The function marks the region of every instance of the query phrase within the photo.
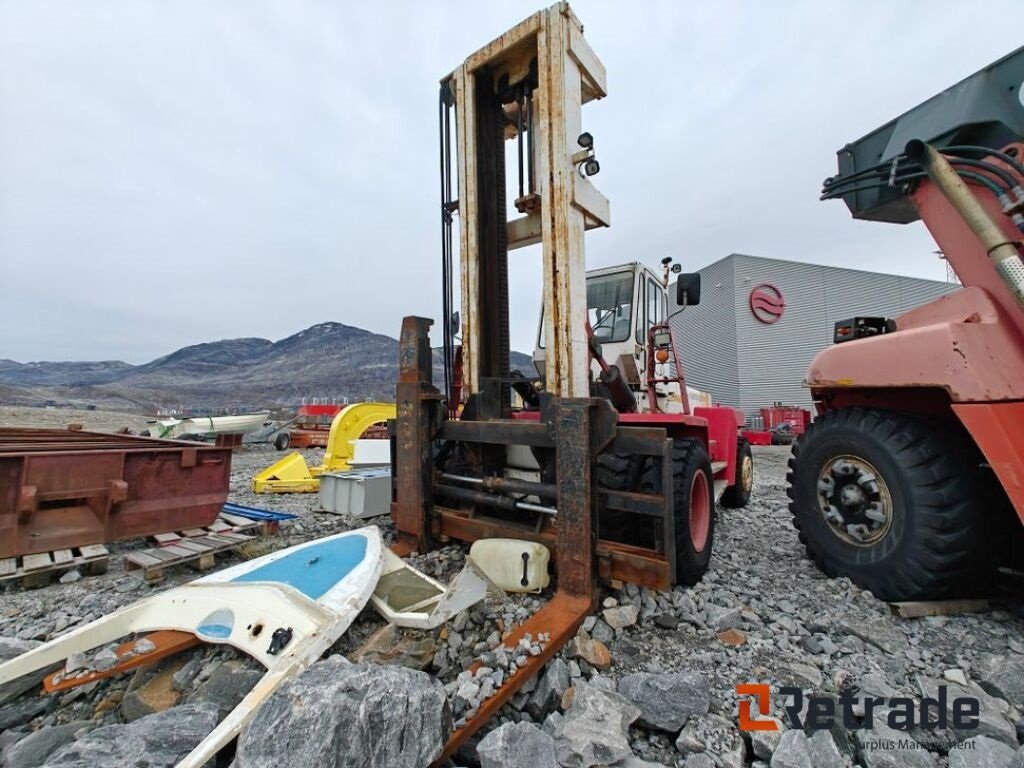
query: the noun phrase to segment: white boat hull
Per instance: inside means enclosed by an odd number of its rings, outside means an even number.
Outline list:
[[[48,642],[0,666],[0,685],[62,661],[75,652],[86,652],[130,634],[164,630],[191,632],[206,642],[228,644],[252,656],[267,668],[267,672],[234,710],[180,763],[177,768],[200,768],[239,733],[265,699],[284,681],[295,676],[322,656],[346,630],[367,603],[381,573],[383,547],[378,528],[371,526],[292,547],[227,569],[142,600]]]
[[[194,417],[186,419],[170,419],[151,422],[150,431],[155,438],[172,439],[187,435],[248,434],[259,430],[269,417],[269,410],[258,413],[228,416]]]

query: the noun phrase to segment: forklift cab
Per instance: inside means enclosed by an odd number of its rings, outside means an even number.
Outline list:
[[[641,395],[645,388],[646,377],[648,333],[651,327],[665,322],[668,316],[668,298],[663,276],[641,263],[633,262],[617,266],[588,271],[586,280],[587,294],[587,320],[608,364],[617,366],[632,391],[637,394],[642,410],[646,410]],[[540,377],[545,375],[544,315],[541,309],[536,346],[532,359]],[[663,406],[667,413],[681,410],[678,385],[668,384],[659,387],[659,401],[664,393]],[[592,378],[597,379],[599,367],[596,361],[591,363]]]

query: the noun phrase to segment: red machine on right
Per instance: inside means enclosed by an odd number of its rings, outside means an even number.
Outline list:
[[[787,483],[794,523],[811,558],[829,576],[846,576],[881,599],[892,601],[940,599],[985,594],[999,565],[1010,563],[1024,528],[1024,245],[1024,51],[1023,47],[838,152],[839,174],[825,181],[822,199],[842,198],[856,218],[897,223],[923,221],[964,287],[896,318],[858,317],[836,323],[834,345],[821,352],[811,364],[806,379],[816,402],[817,416],[794,446]]]

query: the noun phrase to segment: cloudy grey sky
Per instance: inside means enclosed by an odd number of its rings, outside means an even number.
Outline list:
[[[315,0],[0,0],[0,356],[19,360],[120,358],[137,364],[189,343],[240,336],[281,338],[316,322],[335,320],[396,336],[403,314],[440,315],[436,112],[437,80],[465,56],[541,6],[542,2],[331,2]],[[613,227],[587,237],[589,266],[674,256],[692,270],[734,251],[941,279],[945,272],[923,227],[853,222],[841,202],[817,202],[821,179],[834,172],[835,150],[1020,45],[1020,29],[997,21],[1017,14],[1020,0],[986,1],[984,35],[964,34],[978,27],[977,3],[795,0],[791,2],[611,2],[580,0],[573,5],[591,44],[608,68],[609,98],[584,109],[585,127],[594,133],[603,170],[596,183],[612,201]],[[513,270],[514,346],[529,351],[536,324],[539,263],[520,259]]]

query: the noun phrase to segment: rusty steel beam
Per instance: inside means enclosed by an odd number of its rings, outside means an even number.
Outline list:
[[[396,415],[393,453],[394,457],[395,499],[392,505],[392,514],[400,541],[405,541],[412,551],[426,552],[430,546],[431,538],[428,523],[433,493],[433,468],[431,460],[431,445],[433,438],[443,421],[442,396],[432,384],[432,354],[428,335],[432,320],[411,316],[404,318],[399,343],[399,377],[396,389]]]
[[[154,664],[163,659],[202,644],[202,640],[193,633],[174,630],[158,630],[144,636],[155,646],[151,652],[135,655],[133,651],[138,639],[134,638],[119,644],[115,651],[120,660],[116,665],[104,671],[88,671],[79,676],[64,677],[63,670],[47,675],[43,682],[43,687],[46,693],[57,692],[118,675],[143,665]]]
[[[590,419],[592,401],[584,398],[562,398],[554,400],[553,407],[557,440],[556,465],[558,496],[557,502],[558,514],[555,524],[559,545],[556,557],[559,591],[577,598],[591,598],[594,588],[594,525],[593,512],[596,507],[595,487],[591,480]]]
[[[537,447],[554,447],[554,441],[546,424],[512,420],[491,420],[487,421],[449,421],[444,424],[439,433],[440,439],[485,444],[510,444]]]
[[[0,557],[6,558],[140,537],[176,529],[202,527],[213,522],[227,499],[230,478],[231,450],[226,448],[131,436],[60,430],[0,429]]]
[[[544,608],[525,622],[515,627],[503,641],[505,647],[514,648],[521,638],[528,634],[535,640],[543,632],[551,635],[538,656],[529,656],[526,664],[506,679],[493,695],[482,703],[477,714],[461,728],[454,731],[445,746],[443,753],[434,766],[441,764],[455,753],[459,747],[498,712],[521,688],[527,681],[538,674],[544,666],[574,635],[592,608],[591,597],[574,597],[560,590]]]

